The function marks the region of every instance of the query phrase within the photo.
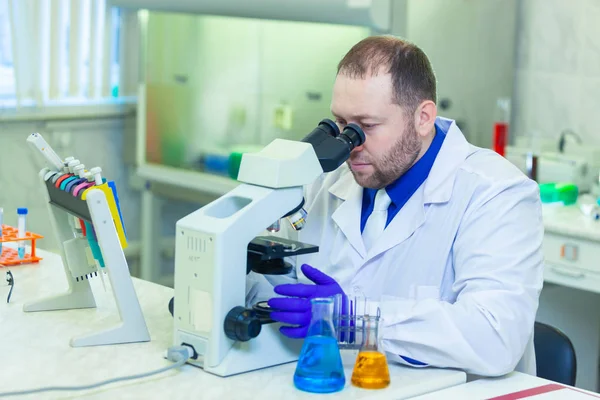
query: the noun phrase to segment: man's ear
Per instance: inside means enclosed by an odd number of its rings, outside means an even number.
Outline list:
[[[419,105],[415,111],[414,116],[414,125],[417,132],[421,137],[425,137],[433,131],[435,122],[437,115],[437,108],[434,102],[430,100],[426,100]]]

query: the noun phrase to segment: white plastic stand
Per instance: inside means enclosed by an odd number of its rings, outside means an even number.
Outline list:
[[[118,326],[72,339],[70,345],[75,347],[150,341],[150,337],[134,287],[106,197],[102,190],[93,188],[87,192],[86,202],[105,264],[104,268],[97,267],[87,254],[87,238],[75,238],[68,218],[73,218],[66,211],[52,204],[44,181],[45,193],[52,225],[61,246],[61,254],[69,287],[66,293],[46,298],[24,305],[24,312],[89,308],[96,307],[93,291],[87,279],[78,279],[78,275],[103,273],[100,269],[105,270],[109,278],[121,321]]]

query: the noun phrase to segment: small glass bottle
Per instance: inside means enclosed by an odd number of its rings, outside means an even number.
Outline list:
[[[304,342],[294,376],[294,385],[300,390],[317,393],[330,393],[342,390],[345,385],[345,376],[333,323],[333,312],[334,302],[332,298],[311,298],[312,316],[307,335]]]
[[[497,108],[495,117],[495,121],[493,129],[493,143],[494,149],[499,155],[505,156],[505,150],[508,143],[510,116],[510,99],[505,98],[497,99]]]
[[[369,389],[381,389],[387,387],[390,383],[390,378],[389,371],[385,354],[379,350],[378,336],[379,316],[375,316],[365,315],[363,328],[364,330],[364,342],[357,357],[353,371],[351,381],[354,386]]]

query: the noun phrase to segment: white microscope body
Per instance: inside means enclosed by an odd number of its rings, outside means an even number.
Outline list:
[[[278,330],[280,323],[261,324],[247,317],[251,310],[232,317],[232,312],[245,306],[248,244],[268,227],[303,203],[303,186],[312,183],[322,174],[342,164],[349,156],[351,150],[364,142],[364,133],[357,127],[349,135],[341,134],[332,122],[324,131],[320,126],[302,142],[276,139],[259,153],[243,155],[238,179],[242,184],[220,198],[178,221],[176,229],[174,325],[174,344],[192,346],[196,357],[188,362],[201,367],[206,371],[221,376],[227,376],[297,360],[303,342],[285,337]],[[326,129],[330,136],[323,147],[321,140]],[[333,144],[336,162],[331,165]],[[312,135],[320,129],[317,140]],[[324,147],[326,155],[318,154]],[[332,124],[338,134],[331,132]],[[250,336],[239,339],[250,332]]]

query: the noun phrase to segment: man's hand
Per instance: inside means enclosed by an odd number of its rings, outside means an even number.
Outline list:
[[[274,291],[278,294],[290,297],[282,298],[273,298],[268,301],[270,307],[277,310],[272,312],[270,316],[273,320],[288,324],[296,326],[282,326],[280,329],[281,333],[291,338],[305,338],[311,319],[311,306],[310,299],[320,297],[330,297],[339,294],[344,295],[343,291],[337,282],[332,278],[307,264],[302,264],[301,269],[305,276],[316,284],[286,284],[275,286]]]

